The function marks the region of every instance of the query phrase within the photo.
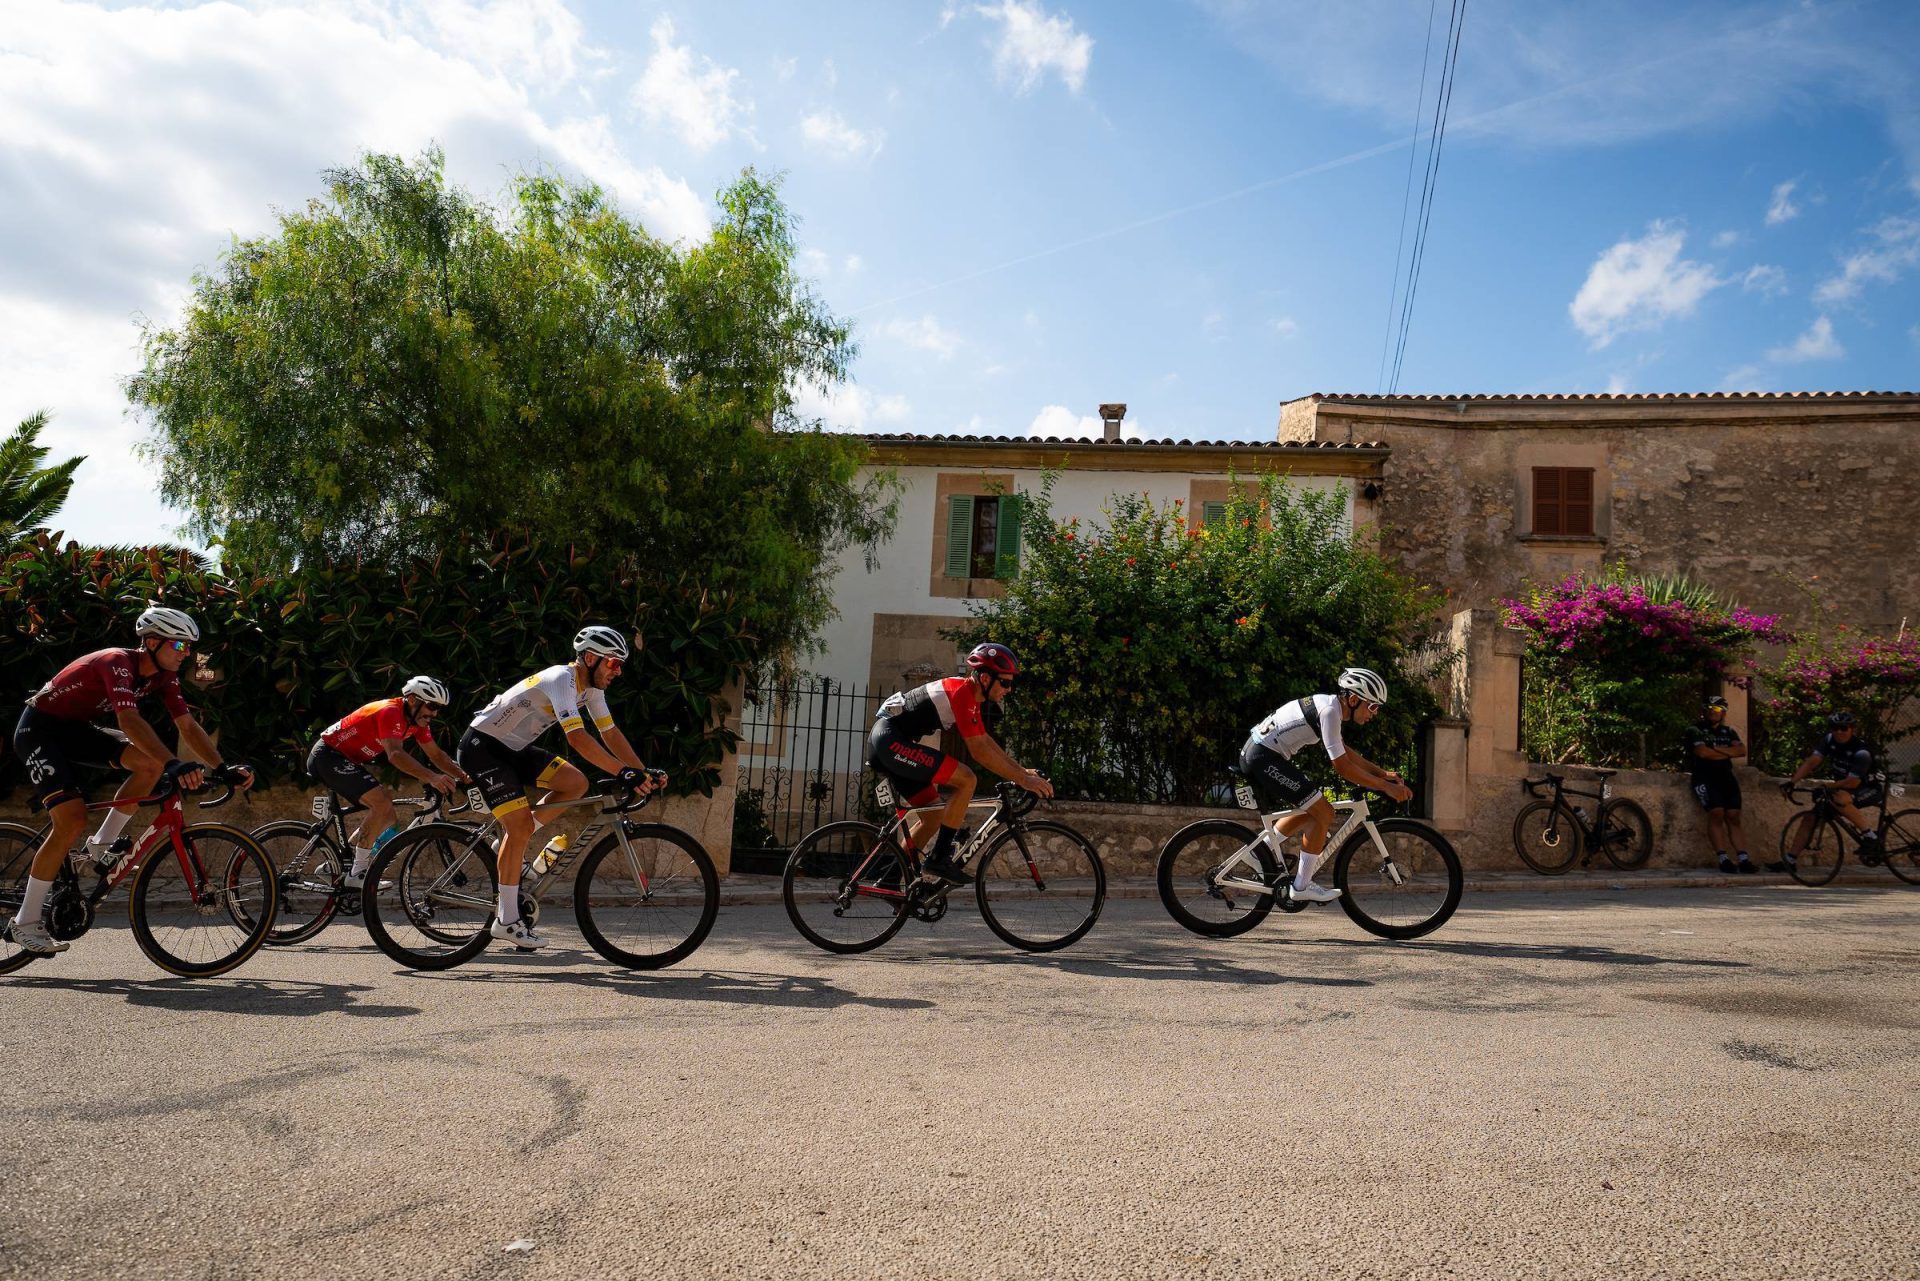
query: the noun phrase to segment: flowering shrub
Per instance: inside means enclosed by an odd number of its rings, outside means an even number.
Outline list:
[[[1157,508],[1140,495],[1115,495],[1103,526],[1052,518],[1050,479],[1024,501],[1022,567],[1003,598],[977,604],[971,625],[952,634],[966,645],[990,638],[1011,645],[1023,660],[1020,688],[1006,703],[1000,734],[1017,759],[1049,772],[1063,795],[1090,799],[1191,803],[1203,800],[1223,781],[1251,726],[1287,699],[1330,690],[1342,666],[1371,666],[1388,680],[1393,696],[1384,713],[1354,738],[1367,758],[1411,770],[1415,731],[1438,705],[1412,669],[1421,658],[1435,600],[1350,536],[1340,494],[1299,490],[1272,477],[1229,503],[1222,519],[1189,529],[1189,514],[1179,500]]]
[[[1766,734],[1762,766],[1777,774],[1787,774],[1804,758],[1825,731],[1826,716],[1843,708],[1858,716],[1864,737],[1876,750],[1920,732],[1920,726],[1909,713],[1908,701],[1920,693],[1920,635],[1904,631],[1894,638],[1823,637],[1816,634],[1791,647],[1781,665],[1762,673],[1768,695],[1758,704]]]
[[[1643,765],[1648,759],[1676,765],[1681,759],[1681,738],[1699,713],[1700,696],[1707,683],[1728,675],[1749,657],[1756,643],[1785,640],[1777,618],[1722,604],[1710,593],[1683,580],[1638,580],[1620,564],[1596,581],[1575,576],[1503,603],[1505,622],[1528,633],[1522,709],[1522,747],[1533,759],[1599,765]]]

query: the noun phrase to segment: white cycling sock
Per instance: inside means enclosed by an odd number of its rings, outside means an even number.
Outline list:
[[[368,871],[373,857],[373,851],[369,848],[357,847],[353,847],[354,858],[351,871],[355,875],[363,875]]]
[[[96,845],[103,849],[111,844],[122,832],[130,820],[132,814],[122,809],[113,809],[108,812],[93,840]]]
[[[511,885],[502,885],[499,890],[499,906],[497,916],[501,924],[507,924],[519,918],[518,900],[519,896],[519,887],[517,882]]]
[[[1311,883],[1313,875],[1320,863],[1320,856],[1309,853],[1302,849],[1294,882],[1295,889],[1304,889]]]
[[[52,881],[29,876],[26,882],[23,900],[20,908],[14,919],[15,924],[32,924],[41,922],[44,902],[52,886]]]

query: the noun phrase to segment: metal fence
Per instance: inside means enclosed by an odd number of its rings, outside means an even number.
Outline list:
[[[786,685],[749,686],[743,710],[733,842],[733,870],[746,873],[778,874],[792,845],[816,826],[841,819],[872,817],[871,773],[866,764],[866,741],[880,702],[891,692],[871,692],[823,677],[808,677]]]

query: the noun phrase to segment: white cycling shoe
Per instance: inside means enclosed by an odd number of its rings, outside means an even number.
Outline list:
[[[70,943],[52,937],[43,922],[22,923],[15,921],[7,923],[5,930],[6,937],[22,949],[44,957],[68,950]]]
[[[502,923],[496,919],[490,927],[490,934],[495,939],[511,942],[520,950],[525,951],[537,950],[545,946],[545,940],[536,935],[532,927],[522,918],[518,918],[513,921]]]
[[[1310,882],[1303,888],[1296,885],[1291,888],[1291,895],[1295,900],[1322,904],[1337,901],[1343,892],[1338,888],[1326,887]]]

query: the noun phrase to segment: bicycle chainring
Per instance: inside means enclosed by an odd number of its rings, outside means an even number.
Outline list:
[[[909,890],[908,898],[910,911],[919,920],[930,923],[940,921],[948,911],[949,895],[945,887],[931,887],[917,881]]]
[[[50,935],[56,940],[71,941],[86,933],[92,926],[95,916],[95,906],[78,892],[69,892],[51,895],[46,905],[43,919]]]

